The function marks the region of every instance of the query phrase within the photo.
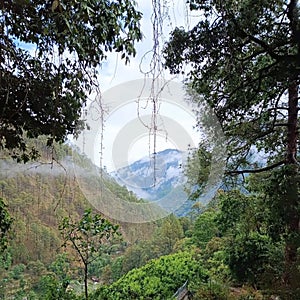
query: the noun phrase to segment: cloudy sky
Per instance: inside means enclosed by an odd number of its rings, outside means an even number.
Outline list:
[[[117,54],[110,55],[108,60],[103,65],[100,80],[102,89],[105,90],[125,81],[141,78],[143,75],[140,71],[140,66],[144,72],[149,70],[149,62],[151,58],[151,50],[153,47],[153,41],[152,36],[153,36],[151,19],[153,11],[151,0],[137,0],[138,5],[137,9],[143,13],[143,17],[141,22],[141,26],[144,37],[142,42],[138,43],[136,48],[137,50],[137,54],[135,58],[132,58],[129,65],[125,66],[124,62],[120,60]],[[160,2],[166,5],[161,4],[162,12],[169,16],[169,20],[165,19],[164,22],[163,31],[165,42],[169,38],[169,34],[176,26],[178,27],[183,26],[187,28],[196,22],[198,16],[190,14],[185,3],[185,0],[161,0]],[[145,58],[144,55],[148,52],[149,52]],[[142,57],[144,62],[141,64]],[[167,73],[165,73],[166,77]]]
[[[170,32],[176,27],[180,27],[191,28],[197,21],[199,17],[190,13],[186,5],[185,0],[162,0],[158,1],[144,0],[137,0],[137,9],[143,13],[141,24],[141,28],[143,35],[143,40],[136,45],[137,54],[127,66],[117,53],[110,53],[100,68],[99,82],[102,95],[104,95],[110,90],[118,88],[118,85],[134,80],[143,79],[145,72],[149,72],[153,46],[153,26],[151,21],[153,13],[152,2],[160,2],[161,8],[161,12],[164,18],[162,39],[160,41],[160,51],[163,47],[163,44],[168,40]],[[129,122],[134,122],[138,123],[137,110],[137,99],[133,99],[127,106],[123,105],[113,111],[108,111],[105,117],[105,125],[103,145],[103,164],[111,171],[115,169],[113,153],[113,148],[116,143],[116,139]],[[161,119],[166,118],[176,121],[176,125],[180,124],[190,137],[195,145],[199,143],[199,133],[193,128],[196,124],[196,120],[194,115],[185,109],[180,109],[177,105],[165,104],[160,107]],[[153,138],[145,127],[144,131],[133,137],[129,147],[124,150],[121,165],[125,165],[139,159],[150,155],[153,151]],[[156,140],[156,152],[169,148],[175,148],[179,150],[187,150],[178,146],[178,135],[161,128],[159,128]],[[89,147],[94,147],[94,155],[88,155],[96,164],[100,165],[100,131],[101,125],[99,122],[97,130],[99,131],[98,141],[96,138],[94,145],[89,145]],[[162,79],[172,80],[181,83],[185,76],[177,77],[171,76],[165,69],[162,75]],[[152,107],[148,102],[147,105],[141,105],[140,115],[151,115]],[[26,48],[34,54],[34,50],[30,44],[26,44],[19,42],[20,47]],[[82,143],[78,141],[77,146],[82,147]],[[91,96],[92,101],[95,96]]]
[[[105,93],[110,90],[116,88],[120,84],[124,84],[129,81],[138,79],[142,79],[144,75],[141,71],[141,69],[145,72],[149,71],[149,67],[152,56],[153,40],[153,36],[151,19],[153,11],[152,5],[152,1],[138,0],[138,8],[143,14],[141,26],[144,37],[142,42],[138,43],[136,47],[137,51],[136,57],[131,59],[130,64],[126,66],[117,54],[111,54],[101,67],[99,79],[102,93],[105,99]],[[144,132],[133,137],[129,147],[125,149],[126,155],[122,153],[122,162],[116,166],[114,162],[113,148],[119,133],[131,122],[136,119],[138,123],[136,103],[134,103],[136,99],[132,99],[132,103],[107,114],[106,118],[104,135],[103,164],[111,171],[120,166],[125,165],[150,154],[153,150],[153,139],[148,133],[146,127]],[[162,12],[166,16],[163,26],[163,38],[160,47],[163,48],[163,42],[168,40],[170,31],[176,27],[184,26],[186,28],[191,27],[197,21],[197,16],[190,15],[187,8],[184,0],[161,0],[161,8]],[[173,119],[184,128],[187,134],[191,136],[193,144],[197,144],[199,140],[197,131],[193,128],[196,122],[195,117],[187,111],[179,108],[171,104],[164,104],[160,111],[163,117]],[[168,148],[182,148],[180,150],[187,150],[178,146],[178,137],[172,136],[172,134],[161,130],[158,134],[156,140],[156,151],[160,151]],[[95,157],[92,159],[97,163],[99,160],[99,150],[100,141],[96,140],[94,147]],[[165,70],[162,78],[171,79],[180,82],[185,78],[172,76]],[[140,114],[151,114],[151,105]]]

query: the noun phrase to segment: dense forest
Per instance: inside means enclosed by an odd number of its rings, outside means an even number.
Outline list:
[[[143,39],[141,28],[143,17],[135,1],[70,0],[15,0],[0,2],[0,218],[0,299],[113,299],[292,299],[300,299],[300,261],[299,140],[298,126],[300,67],[300,3],[296,0],[187,0],[187,8],[197,19],[190,28],[174,27],[167,40],[160,41],[165,16],[162,11],[169,5],[168,1],[152,1],[153,47],[149,73],[143,75],[152,76],[153,85],[164,69],[174,75],[183,74],[187,93],[198,117],[196,127],[209,133],[189,156],[187,164],[181,166],[187,178],[186,190],[189,201],[194,201],[192,208],[184,217],[168,216],[149,223],[121,222],[97,210],[88,200],[73,171],[93,165],[90,159],[66,143],[69,136],[76,138],[82,130],[89,129],[82,114],[91,96],[100,94],[101,69],[110,52],[116,52],[127,65],[136,54],[137,43]],[[110,177],[104,170],[100,168],[101,177],[85,177],[92,183],[90,193],[95,195],[102,188],[100,198],[113,202],[112,194],[126,203],[145,204],[146,200],[138,198]],[[224,162],[225,170],[216,192],[205,205],[199,201],[219,161]],[[158,97],[152,96],[152,119],[158,120]],[[158,129],[155,121],[149,129],[155,138]],[[100,105],[100,117],[105,109]],[[218,125],[222,130],[222,138],[218,131]],[[156,214],[162,209],[156,206]],[[143,214],[152,213],[146,209]]]
[[[206,206],[196,203],[187,216],[179,218],[173,215],[153,223],[137,224],[118,224],[118,235],[102,244],[94,260],[89,263],[88,270],[89,299],[171,299],[179,288],[186,282],[192,299],[271,299],[272,295],[279,295],[284,299],[297,299],[294,291],[286,290],[282,284],[282,273],[284,269],[284,239],[280,236],[281,224],[270,227],[278,211],[278,207],[272,207],[266,197],[265,185],[270,174],[248,176],[245,185],[247,192],[234,188],[225,190],[220,189],[212,201]],[[73,221],[79,221],[91,207],[81,192],[75,179],[71,173],[67,173],[59,166],[46,168],[28,164],[25,170],[20,170],[15,162],[8,158],[2,161],[2,170],[8,170],[9,174],[3,173],[1,177],[2,204],[13,219],[7,239],[7,247],[1,257],[1,299],[82,299],[84,293],[83,284],[84,267],[71,243],[63,247],[65,241],[62,226],[64,220],[71,217]],[[123,187],[120,186],[111,178],[108,185],[126,201],[143,201],[136,198]],[[67,160],[71,150],[68,146],[56,146],[62,162]],[[42,154],[45,161],[51,157],[49,149]]]
[[[269,225],[273,220],[276,206],[272,212],[262,190],[264,179],[262,175],[252,175],[247,180],[247,193],[234,188],[228,191],[220,190],[208,206],[195,205],[194,209],[185,217],[178,218],[173,215],[153,223],[139,224],[119,224],[118,232],[121,233],[101,247],[100,254],[89,265],[88,281],[91,299],[159,299],[170,299],[186,281],[194,299],[262,299],[273,294],[278,295],[284,292],[281,285],[281,274],[284,267],[284,241],[278,233],[280,224],[270,232]],[[20,170],[15,162],[8,158],[2,161],[2,170],[7,170],[8,174],[3,173],[1,177],[1,197],[13,221],[7,238],[8,246],[2,255],[1,266],[1,298],[6,299],[22,299],[26,296],[30,299],[62,299],[81,298],[82,291],[83,266],[71,244],[63,247],[65,240],[60,229],[64,219],[72,216],[72,220],[78,221],[90,205],[83,196],[74,177],[59,166],[46,168],[28,164],[25,170]],[[111,179],[109,183],[112,190],[128,201],[141,201]],[[71,150],[68,146],[56,146],[62,162],[67,160]],[[51,148],[42,155],[45,161],[50,157]]]

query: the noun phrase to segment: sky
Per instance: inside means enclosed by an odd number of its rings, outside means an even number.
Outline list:
[[[107,167],[108,171],[113,171],[120,167],[127,165],[141,158],[151,155],[154,150],[154,138],[145,126],[141,129],[129,133],[125,131],[125,139],[128,135],[132,139],[128,142],[128,148],[122,149],[122,153],[115,150],[116,144],[120,145],[119,141],[121,133],[124,133],[124,128],[130,128],[129,123],[135,128],[141,127],[137,114],[137,105],[138,97],[131,97],[130,101],[125,105],[123,104],[113,110],[108,109],[105,117],[103,146],[102,165]],[[109,53],[106,61],[104,61],[100,67],[99,83],[104,102],[105,104],[105,95],[111,91],[115,91],[120,84],[123,85],[133,80],[142,80],[144,76],[143,72],[148,72],[150,67],[150,61],[152,57],[153,39],[152,24],[151,20],[153,12],[152,3],[155,0],[137,0],[137,9],[142,12],[141,28],[143,35],[143,40],[135,45],[137,53],[135,57],[131,58],[130,62],[127,66],[117,53]],[[180,150],[187,150],[187,142],[193,146],[199,144],[199,132],[194,129],[196,122],[196,118],[190,109],[179,107],[176,103],[164,102],[164,99],[159,99],[161,106],[159,112],[158,121],[161,121],[161,126],[157,130],[155,152],[170,148],[174,148]],[[160,51],[163,47],[163,44],[168,40],[170,32],[176,27],[184,27],[187,29],[195,25],[199,17],[190,13],[187,8],[185,0],[160,0],[162,14],[165,16],[163,26],[163,34],[160,43]],[[93,150],[86,153],[97,165],[100,165],[100,155],[101,149],[100,145],[101,123],[92,122],[98,134],[93,136],[94,140],[85,149],[93,147]],[[162,70],[161,79],[172,80],[179,83],[185,79],[184,76],[178,77],[171,76],[166,70]],[[140,107],[139,113],[143,116],[151,116],[152,107],[150,103],[144,104]],[[27,45],[20,42],[20,46],[26,48],[30,51],[35,51],[30,44]],[[82,140],[86,137],[82,137],[76,143],[79,148],[84,149]],[[117,164],[113,161],[117,153],[120,157]],[[181,132],[185,144],[179,140],[181,136],[178,137],[178,132]],[[180,102],[184,101],[183,98],[175,101]],[[191,141],[188,141],[183,137],[189,137]],[[165,124],[169,124],[169,128],[165,128]],[[139,94],[138,87],[135,95]],[[92,95],[91,100],[96,97]]]
[[[105,126],[103,142],[103,148],[102,165],[107,167],[108,171],[112,171],[153,153],[153,138],[146,127],[138,132],[129,134],[123,130],[132,121],[138,128],[137,105],[137,99],[132,98],[131,102],[107,113],[105,117]],[[137,54],[136,57],[132,58],[129,65],[125,65],[124,63],[116,53],[110,54],[101,67],[99,80],[104,103],[106,93],[129,81],[133,80],[142,79],[145,75],[139,70],[141,69],[145,72],[149,71],[150,60],[152,55],[151,50],[153,46],[151,17],[152,13],[152,1],[138,0],[138,9],[143,13],[143,17],[141,21],[141,28],[144,37],[142,41],[136,45]],[[165,20],[163,28],[163,38],[166,42],[172,29],[182,26],[188,28],[196,22],[197,16],[189,15],[184,0],[160,1],[166,4],[162,10],[170,16]],[[199,140],[199,133],[194,128],[196,122],[196,118],[189,110],[180,108],[173,104],[164,103],[162,99],[163,104],[158,114],[164,119],[171,124],[171,120],[175,121],[173,128],[180,124],[182,128],[186,131],[186,135],[190,136],[192,145],[198,144]],[[156,152],[171,148],[175,148],[179,150],[187,150],[187,147],[179,146],[178,138],[174,132],[167,132],[160,128],[156,137]],[[120,132],[124,132],[125,136],[130,136],[131,140],[128,147],[120,154],[122,157],[116,164],[114,158],[116,152],[113,148],[119,136]],[[94,144],[93,159],[97,165],[100,160],[100,131]],[[181,82],[184,78],[171,76],[167,71],[163,71],[162,78],[167,79],[171,79],[177,82]],[[151,115],[151,104],[147,104],[140,107],[148,107],[140,110],[141,115]],[[161,40],[161,47],[163,47],[163,40]]]
[[[144,37],[142,41],[136,45],[137,54],[135,58],[131,58],[130,64],[126,66],[123,61],[120,60],[117,54],[110,55],[107,61],[103,63],[101,70],[100,83],[102,90],[104,91],[122,82],[135,79],[140,79],[143,75],[140,71],[140,66],[141,60],[147,52],[151,50],[153,46],[152,37],[152,25],[151,21],[152,9],[152,0],[137,0],[137,9],[143,13],[143,16],[141,22],[141,28]],[[169,37],[169,33],[177,26],[178,27],[182,26],[188,28],[194,24],[197,19],[197,15],[191,15],[188,11],[184,0],[161,0],[161,2],[165,2],[168,9],[163,9],[170,16],[170,20],[165,20],[164,24],[164,37],[166,41]],[[150,52],[143,61],[141,67],[143,71],[149,71],[149,59],[152,57]],[[167,77],[167,72],[165,74]]]
[[[144,88],[144,73],[149,71],[153,48],[152,3],[159,2],[163,13],[167,16],[164,20],[162,38],[160,42],[160,51],[168,39],[171,31],[177,27],[192,28],[200,18],[196,15],[190,15],[186,6],[186,0],[138,0],[138,9],[144,14],[141,23],[141,29],[144,37],[142,41],[136,45],[137,54],[126,66],[117,53],[108,54],[108,59],[101,64],[99,72],[99,82],[103,103],[108,112],[104,115],[103,145],[101,149],[102,122],[99,117],[99,111],[94,101],[88,108],[83,108],[83,112],[86,116],[91,129],[82,133],[77,141],[70,137],[70,142],[75,144],[98,166],[105,166],[108,172],[115,171],[142,158],[152,157],[153,150],[157,152],[170,148],[185,151],[198,145],[202,134],[201,130],[195,129],[197,118],[193,112],[192,108],[187,105],[181,82],[185,79],[184,74],[174,78],[165,69],[160,78],[170,81],[159,97],[158,107],[156,140],[149,129],[153,124],[153,109],[151,96],[157,96],[157,92],[149,89],[149,78]],[[143,219],[136,218],[139,210],[131,209],[131,204],[124,210],[124,204],[113,197],[109,199],[110,203],[102,205],[102,201],[107,201],[101,197],[100,205],[95,199],[99,202],[99,194],[92,191],[95,187],[90,186],[94,181],[89,181],[89,175],[99,169],[84,170],[73,168],[80,187],[88,200],[101,211],[108,206],[105,215],[109,215],[114,219],[138,222]],[[214,171],[209,177],[207,187],[214,187],[216,182]],[[24,48],[28,46],[28,50],[34,52],[32,46],[24,44]],[[93,95],[89,95],[90,101],[94,100]],[[218,171],[223,170],[217,165]],[[180,170],[170,170],[175,173]],[[101,185],[95,189],[102,189]],[[161,87],[159,82],[156,87]],[[102,156],[99,154],[103,150]],[[87,183],[84,178],[88,178]],[[167,164],[167,158],[164,163]],[[161,165],[157,167],[165,167]]]

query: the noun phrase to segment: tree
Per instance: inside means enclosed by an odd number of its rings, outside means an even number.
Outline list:
[[[153,250],[155,253],[157,257],[164,255],[170,254],[174,249],[175,244],[181,239],[182,239],[184,235],[183,231],[182,226],[178,218],[172,214],[163,220],[161,225],[154,233],[152,242]]]
[[[118,225],[114,225],[97,214],[92,214],[91,209],[86,209],[81,219],[77,222],[73,221],[69,218],[65,217],[59,227],[59,228],[65,239],[65,247],[69,241],[75,250],[84,268],[85,299],[88,299],[88,266],[103,253],[103,248],[110,238],[118,234]]]
[[[67,256],[68,255],[64,253],[62,254],[57,255],[55,261],[53,261],[49,267],[49,270],[54,273],[60,283],[66,288],[68,285],[71,279],[70,272],[70,262]]]
[[[7,209],[7,205],[3,202],[2,198],[0,198],[0,256],[7,247],[7,234],[11,226],[13,219],[11,218]]]
[[[216,212],[212,210],[208,210],[199,215],[199,216],[196,220],[194,226],[193,232],[192,239],[194,243],[195,244],[203,249],[205,249],[206,246],[208,242],[218,234],[218,227],[217,229],[215,218],[216,220]]]
[[[282,237],[279,231],[274,232],[274,222],[270,222],[270,218],[276,218],[271,211],[269,203],[266,203],[266,198],[263,192],[248,194],[247,195],[238,190],[232,190],[225,192],[223,191],[218,193],[219,209],[215,219],[220,235],[224,239],[225,261],[229,267],[234,278],[240,283],[249,283],[261,288],[264,287],[271,287],[275,290],[276,282],[281,281],[280,276],[282,272],[283,262],[283,248]],[[254,186],[252,179],[249,184],[253,190]]]
[[[39,296],[38,300],[39,299],[51,300],[54,299],[69,300],[73,299],[74,300],[79,299],[76,294],[76,293],[71,290],[66,290],[65,283],[65,282],[61,281],[56,277],[54,273],[50,273],[41,277],[36,287],[36,292]]]
[[[39,274],[39,280],[36,284],[34,288],[35,292],[39,295],[39,298],[46,299],[65,299],[63,300],[72,299],[77,299],[77,298],[74,292],[67,288],[70,283],[71,279],[70,272],[70,263],[67,254],[63,253],[56,256],[56,260],[52,262],[48,268],[48,272],[43,274]]]
[[[295,0],[226,1],[210,0],[189,0],[190,10],[201,10],[201,18],[196,26],[189,31],[177,28],[172,32],[171,39],[165,49],[166,66],[174,73],[179,73],[184,63],[191,64],[190,81],[192,86],[214,110],[228,139],[227,175],[236,175],[248,173],[257,173],[272,170],[280,173],[285,182],[283,187],[279,176],[276,186],[282,186],[280,197],[273,198],[283,203],[284,211],[285,263],[284,282],[291,285],[292,278],[297,272],[297,250],[300,246],[299,229],[299,168],[297,159],[298,145],[298,108],[300,73],[300,36],[299,1]],[[258,154],[264,154],[265,159],[260,159]],[[251,157],[251,153],[257,154]]]
[[[106,57],[106,53],[110,51],[120,52],[122,58],[127,64],[130,55],[135,55],[134,42],[141,40],[141,33],[139,27],[141,13],[135,9],[133,0],[118,1],[90,0],[77,1],[55,0],[15,0],[11,1],[0,1],[1,20],[0,31],[0,145],[1,149],[10,149],[12,157],[25,161],[38,155],[34,148],[28,149],[25,137],[34,138],[41,135],[47,135],[49,145],[54,141],[63,141],[67,135],[75,132],[80,123],[81,108],[85,104],[88,94],[98,89],[97,79],[98,73],[97,68]]]

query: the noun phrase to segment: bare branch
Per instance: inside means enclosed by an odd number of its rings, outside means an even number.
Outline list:
[[[284,160],[263,168],[255,169],[236,170],[230,171],[226,171],[225,174],[228,175],[234,175],[250,173],[259,173],[271,170],[277,167],[285,164],[287,162]]]

